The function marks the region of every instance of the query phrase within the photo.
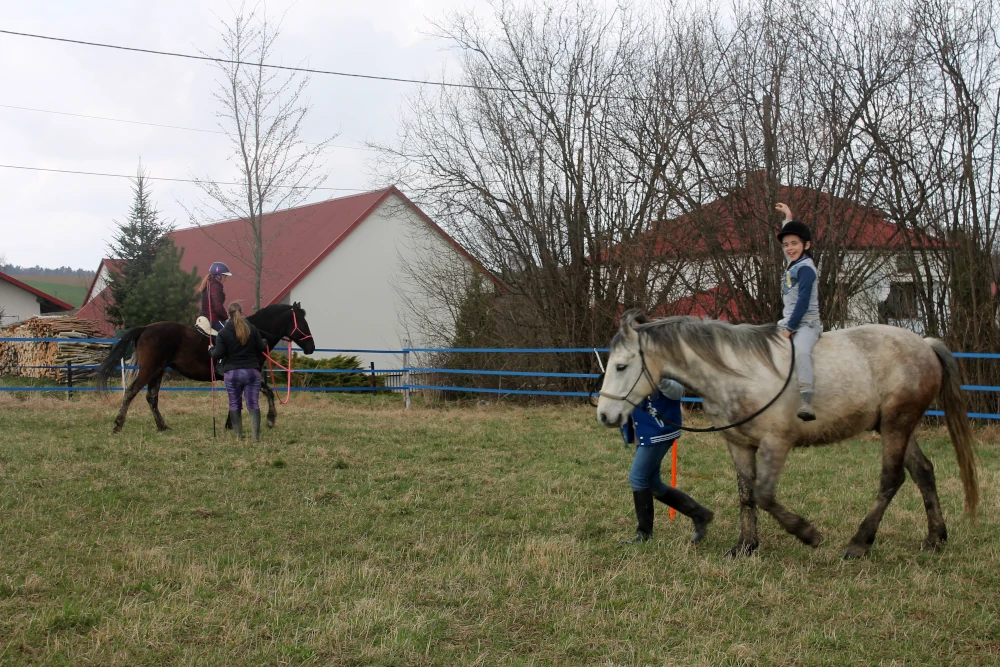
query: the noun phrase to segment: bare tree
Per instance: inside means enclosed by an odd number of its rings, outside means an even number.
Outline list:
[[[488,333],[496,344],[588,345],[605,339],[622,307],[659,308],[684,295],[716,287],[720,315],[763,323],[780,317],[783,257],[774,236],[780,222],[773,205],[783,199],[814,229],[822,314],[828,327],[898,317],[967,351],[1000,345],[996,290],[1000,188],[1000,49],[994,4],[962,0],[896,0],[884,4],[855,0],[754,0],[736,5],[729,19],[675,6],[660,14],[621,7],[612,15],[584,3],[567,2],[520,10],[500,0],[487,20],[460,13],[441,23],[440,33],[462,54],[464,89],[425,93],[411,101],[398,145],[382,149],[391,173],[510,289],[471,314],[496,318]],[[453,276],[451,292],[440,279],[432,290],[451,297],[457,320],[469,281]]]
[[[668,290],[674,271],[655,261],[636,241],[664,211],[656,178],[680,132],[653,118],[663,106],[642,73],[650,73],[649,59],[664,47],[661,35],[626,9],[610,14],[583,4],[568,2],[521,9],[500,1],[487,21],[456,13],[438,26],[441,35],[460,52],[467,89],[447,89],[414,97],[403,120],[399,145],[382,147],[385,175],[399,183],[508,287],[501,297],[517,307],[495,311],[518,313],[515,344],[542,346],[578,346],[605,339],[613,329],[621,304],[649,305],[651,292]]]
[[[255,308],[260,309],[262,275],[265,270],[265,257],[269,244],[283,226],[295,222],[289,217],[265,231],[263,220],[268,213],[301,204],[329,175],[321,163],[326,149],[335,136],[315,144],[302,140],[303,123],[311,108],[304,92],[310,78],[299,73],[276,70],[268,66],[275,56],[281,24],[255,9],[248,10],[242,5],[220,31],[222,45],[214,56],[219,72],[215,97],[220,106],[217,116],[220,126],[229,136],[232,148],[231,161],[238,174],[236,186],[222,185],[207,177],[197,181],[208,200],[188,211],[191,221],[200,225],[222,219],[242,219],[246,224],[241,242],[235,249],[227,246],[254,275]]]

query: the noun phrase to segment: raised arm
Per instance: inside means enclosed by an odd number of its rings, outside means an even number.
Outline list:
[[[784,215],[784,221],[786,222],[790,221],[794,219],[791,209],[784,203],[779,202],[775,205],[776,210]]]

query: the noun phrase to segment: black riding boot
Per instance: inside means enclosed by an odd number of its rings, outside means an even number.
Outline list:
[[[705,537],[708,524],[714,519],[714,512],[702,506],[687,494],[673,487],[667,487],[667,491],[656,499],[692,519],[694,526],[694,533],[691,538],[691,543],[698,543]]]
[[[654,508],[652,491],[648,489],[644,489],[639,491],[633,491],[635,510],[637,521],[637,528],[635,536],[629,539],[620,541],[620,544],[633,544],[645,542],[650,540],[652,534],[654,522]]]
[[[231,424],[237,439],[241,440],[243,439],[242,418],[242,413],[238,410],[230,410],[229,413]]]
[[[249,410],[251,421],[252,436],[254,441],[260,441],[260,434],[261,412],[259,408]]]

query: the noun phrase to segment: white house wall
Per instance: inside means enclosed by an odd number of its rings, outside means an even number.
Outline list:
[[[392,195],[370,215],[290,292],[290,301],[299,301],[307,312],[307,318],[318,348],[399,350],[404,346],[409,328],[403,296],[399,292],[399,285],[407,282],[408,271],[423,264],[436,264],[446,261],[468,261],[449,242],[436,233],[428,234],[429,226],[408,206]],[[401,368],[401,356],[358,353],[367,368],[370,361],[378,368]],[[423,244],[414,244],[414,237],[426,240]]]
[[[40,315],[40,306],[37,296],[5,281],[0,281],[0,308],[3,312],[2,324],[6,325]]]
[[[103,261],[95,278],[91,289],[86,296],[84,303],[88,302],[98,295],[107,287],[109,278],[109,273],[105,263]]]

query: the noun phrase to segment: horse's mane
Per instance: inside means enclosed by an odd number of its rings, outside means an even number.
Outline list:
[[[297,304],[282,304],[278,303],[263,307],[254,313],[255,316],[259,316],[263,318],[273,318],[281,315],[290,310],[295,309],[297,313],[304,317],[306,312]]]
[[[711,365],[724,372],[737,372],[723,359],[721,345],[737,351],[748,351],[777,373],[771,343],[779,338],[776,324],[757,325],[743,324],[735,325],[723,321],[702,319],[690,316],[674,316],[652,321],[636,321],[635,329],[679,361],[679,350],[682,343],[690,347],[693,352]],[[618,331],[610,344],[614,348],[625,343],[624,336]]]

